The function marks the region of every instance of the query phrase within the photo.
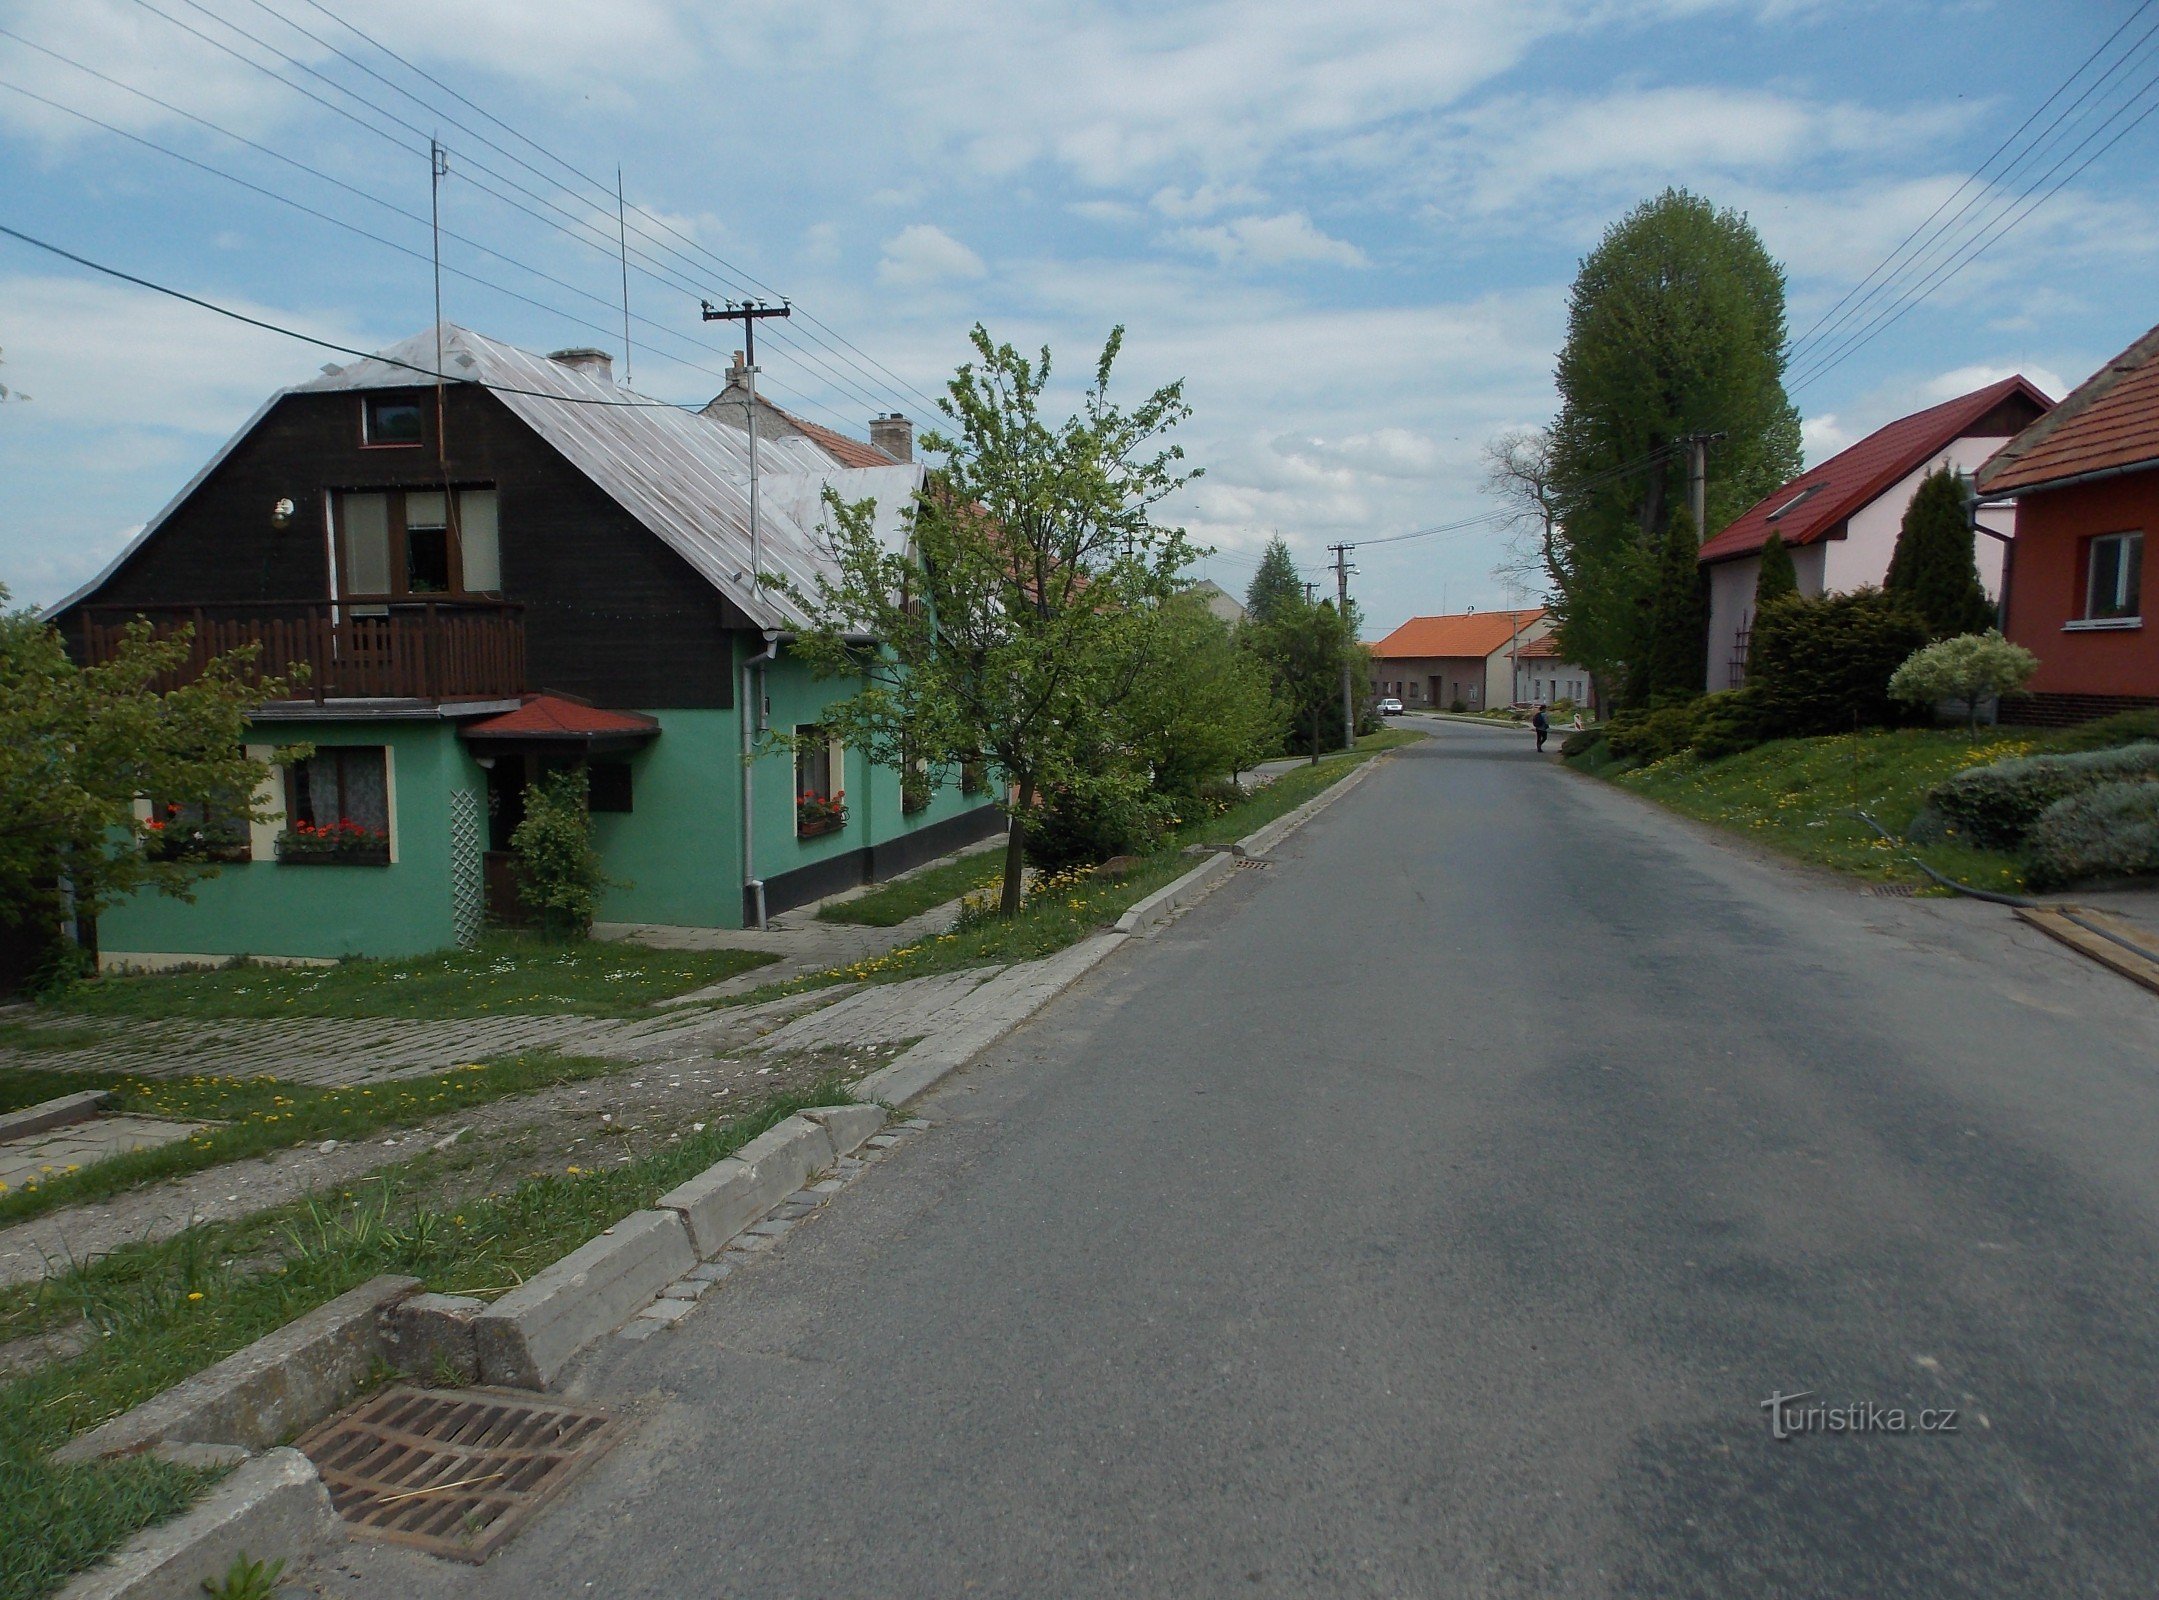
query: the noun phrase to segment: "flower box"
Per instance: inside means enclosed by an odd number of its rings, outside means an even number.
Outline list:
[[[279,864],[382,866],[390,865],[388,833],[343,820],[333,824],[318,826],[303,822],[294,824],[281,832],[276,841],[276,853]]]
[[[828,814],[813,818],[798,817],[797,837],[808,839],[838,832],[845,826],[846,819],[845,812]]]
[[[277,852],[278,863],[282,865],[385,866],[391,865],[388,846],[327,851],[289,848],[280,842]]]
[[[848,816],[843,792],[835,792],[829,796],[806,790],[797,796],[797,835],[801,838],[815,837],[835,832],[845,826]]]

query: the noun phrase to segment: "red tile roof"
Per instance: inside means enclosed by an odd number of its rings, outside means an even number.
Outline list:
[[[554,694],[527,695],[519,709],[469,723],[463,730],[466,737],[504,737],[534,739],[571,739],[651,733],[658,729],[658,721],[645,715],[597,708]]]
[[[2155,327],[2072,392],[2060,405],[2022,431],[1982,466],[1975,480],[1984,495],[2008,495],[2096,472],[2147,465],[2159,466],[2159,329]]]
[[[896,459],[880,448],[793,414],[775,405],[771,408],[843,465],[852,468],[884,467],[896,464]]]
[[[1547,635],[1520,647],[1515,653],[1520,659],[1562,659],[1562,653],[1557,636]]]
[[[1408,620],[1370,648],[1375,656],[1382,659],[1487,657],[1536,624],[1543,615],[1541,608],[1515,612],[1494,612],[1416,617]]]
[[[1707,564],[1756,554],[1774,530],[1788,547],[1814,543],[1828,537],[1849,518],[2002,407],[2010,405],[2015,413],[2045,412],[2054,402],[2019,374],[1888,424],[1765,497],[1701,546],[1700,560]],[[2014,416],[2001,431],[2014,431],[2029,416]]]

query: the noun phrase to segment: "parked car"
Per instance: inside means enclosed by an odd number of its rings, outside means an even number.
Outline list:
[[[1388,716],[1404,714],[1404,703],[1398,698],[1387,696],[1378,700],[1376,709],[1381,716]]]

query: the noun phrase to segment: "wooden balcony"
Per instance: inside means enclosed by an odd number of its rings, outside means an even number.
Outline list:
[[[129,624],[147,619],[161,638],[191,629],[189,661],[152,685],[162,691],[196,679],[212,659],[249,645],[260,645],[254,673],[266,677],[290,676],[297,665],[307,668],[306,681],[293,687],[293,697],[317,701],[353,699],[487,699],[515,697],[526,688],[522,607],[499,602],[444,600],[361,605],[314,602],[214,602],[149,606],[83,606],[81,613],[83,659],[90,665],[109,661]]]

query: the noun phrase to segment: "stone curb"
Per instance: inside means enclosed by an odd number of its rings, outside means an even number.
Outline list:
[[[108,1090],[90,1090],[62,1096],[0,1115],[0,1141],[20,1139],[93,1119],[111,1104],[113,1097]]]
[[[482,1382],[527,1389],[545,1389],[579,1350],[615,1329],[699,1261],[682,1216],[672,1209],[634,1212],[538,1273],[471,1320]]]
[[[280,1443],[332,1413],[365,1385],[381,1353],[377,1321],[383,1310],[417,1290],[418,1279],[385,1274],[349,1291],[53,1451],[54,1461],[71,1465],[144,1451],[162,1443],[235,1446],[258,1451]]]
[[[57,1600],[202,1600],[205,1580],[223,1580],[238,1555],[260,1562],[283,1558],[289,1572],[305,1557],[340,1540],[342,1531],[327,1491],[309,1460],[297,1450],[277,1447],[244,1463],[183,1515],[138,1534],[98,1567],[76,1577],[61,1591]]]
[[[797,1113],[744,1145],[741,1149],[661,1197],[655,1204],[662,1210],[679,1217],[697,1259],[713,1257],[744,1228],[836,1159],[835,1143],[825,1127]]]
[[[1115,924],[1116,931],[1127,935],[1143,932],[1211,891],[1234,867],[1236,855],[1226,851],[1212,854],[1198,866],[1128,909]]]
[[[1246,855],[1260,855],[1269,851],[1317,814],[1365,781],[1392,753],[1383,751],[1362,763],[1359,769],[1334,783],[1296,808],[1244,837],[1238,844]]]

